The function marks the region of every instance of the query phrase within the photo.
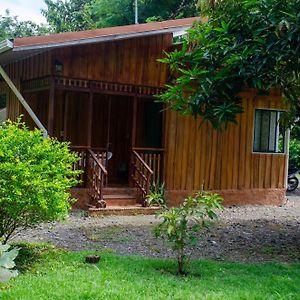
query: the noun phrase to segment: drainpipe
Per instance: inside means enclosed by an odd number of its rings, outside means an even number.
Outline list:
[[[46,138],[48,137],[48,133],[46,129],[40,121],[36,115],[26,101],[17,88],[11,80],[4,70],[0,64],[0,74],[8,85],[17,98],[31,117],[37,126],[43,133],[43,137]]]

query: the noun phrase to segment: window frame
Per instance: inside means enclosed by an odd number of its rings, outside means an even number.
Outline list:
[[[256,111],[258,110],[276,112],[282,113],[288,110],[283,109],[275,108],[255,107],[254,110],[253,118],[252,135],[252,150],[251,148],[252,154],[257,154],[276,155],[287,155],[288,153],[289,135],[289,131],[287,128],[283,136],[284,139],[283,152],[269,151],[254,151],[255,133],[255,127]]]

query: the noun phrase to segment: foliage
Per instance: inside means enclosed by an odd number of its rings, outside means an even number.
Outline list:
[[[86,13],[85,7],[93,1],[91,0],[65,0],[67,1],[59,0],[44,0],[45,4],[47,5],[47,9],[42,9],[42,13],[46,19],[50,26],[52,31],[56,33],[70,31],[78,31],[88,29],[94,26],[88,22],[89,19]]]
[[[17,270],[12,270],[15,266],[15,262],[14,261],[18,254],[18,249],[14,248],[10,250],[10,246],[8,245],[4,245],[0,242],[0,282],[4,282],[9,281],[12,277],[16,277],[18,274]]]
[[[78,183],[76,177],[78,172],[73,170],[71,165],[78,160],[76,155],[69,152],[68,144],[59,142],[53,138],[44,139],[41,131],[36,129],[32,131],[28,130],[25,125],[18,120],[14,123],[10,121],[5,122],[0,128],[0,237],[7,241],[10,236],[14,233],[16,229],[21,229],[40,222],[60,219],[66,216],[70,207],[70,195],[67,190]]]
[[[289,168],[300,168],[300,141],[296,139],[291,139],[289,145]]]
[[[0,40],[9,39],[11,39],[17,37],[29,36],[42,35],[46,34],[50,31],[49,30],[45,25],[39,25],[31,21],[19,21],[17,17],[16,16],[12,16],[8,10],[6,10],[4,15],[0,15]]]
[[[154,21],[159,21],[183,17],[193,16],[197,15],[197,1],[195,0],[190,1],[184,0],[170,0],[166,1],[150,0],[138,0],[139,22],[142,23]],[[104,27],[117,26],[131,24],[134,22],[134,1],[130,0],[117,0],[113,1],[107,0],[93,0],[88,9],[90,17],[94,20],[96,28]]]
[[[300,292],[299,278],[300,270],[300,265],[289,263],[282,264],[276,263],[269,263],[257,264],[195,260],[191,267],[191,272],[183,278],[174,276],[164,270],[172,270],[174,266],[174,261],[170,260],[148,258],[135,256],[119,256],[101,252],[101,262],[95,266],[91,266],[84,263],[85,255],[97,253],[90,251],[83,251],[67,252],[59,250],[50,250],[42,253],[40,258],[31,269],[22,274],[7,284],[0,284],[0,298],[7,300],[23,299],[21,300],[46,299],[60,300],[69,299],[129,299],[133,300],[140,299],[209,299],[220,300],[229,299],[233,300],[248,299],[297,299]],[[201,279],[197,276],[201,271]],[[27,251],[34,251],[34,248]]]
[[[166,206],[166,205],[165,184],[163,183],[161,184],[158,180],[157,182],[153,181],[152,182],[150,188],[150,192],[146,197],[147,202],[148,206],[162,206],[162,207]]]
[[[207,222],[216,218],[215,209],[221,209],[222,207],[221,203],[223,199],[217,194],[209,193],[203,191],[196,193],[195,197],[190,196],[185,199],[183,204],[178,208],[169,208],[165,207],[163,211],[158,213],[157,217],[163,219],[161,223],[155,227],[155,233],[156,237],[162,236],[162,237],[166,236],[169,242],[171,242],[173,250],[177,252],[178,272],[180,274],[184,274],[184,267],[186,259],[186,247],[189,245],[194,246],[197,241],[197,233],[207,227],[211,223]]]
[[[57,32],[74,31],[90,29],[125,25],[134,23],[134,0],[87,0],[68,0],[66,1],[44,0],[47,8],[42,10],[42,14],[46,17],[47,21],[50,25],[52,31]],[[139,0],[139,22],[144,23],[147,21],[157,21],[197,15],[197,0],[188,1],[186,0],[170,0],[166,1],[150,0]]]
[[[286,124],[294,122],[296,116],[300,114],[300,104],[298,100],[300,95],[299,73],[300,65],[300,0],[221,0],[216,2],[213,8],[209,7],[201,11],[203,16],[208,16],[208,21],[195,24],[184,39],[181,47],[170,53],[161,61],[169,65],[175,77],[167,87],[166,91],[158,99],[170,105],[172,109],[183,113],[201,117],[205,120],[209,120],[216,129],[230,122],[236,122],[236,115],[242,111],[238,94],[245,88],[254,88],[264,93],[268,93],[272,88],[277,88],[284,94],[285,98],[291,109],[290,115],[281,120]]]

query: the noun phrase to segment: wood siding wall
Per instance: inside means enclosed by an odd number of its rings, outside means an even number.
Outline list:
[[[60,61],[63,65],[63,71],[60,75],[68,77],[123,83],[128,83],[136,85],[146,85],[162,87],[166,81],[167,67],[156,60],[163,56],[163,52],[169,49],[172,44],[172,34],[159,35],[151,36],[94,44],[69,47],[53,50],[53,57],[52,61]]]
[[[21,107],[20,103],[8,86],[4,82],[0,84],[0,94],[5,94],[7,102],[7,118],[12,120],[16,120],[21,113]],[[19,81],[14,81],[14,85],[15,84],[17,88],[20,88],[20,84]]]
[[[280,97],[275,95],[266,97],[260,97],[251,92],[243,93],[242,104],[244,108],[244,112],[238,116],[238,125],[230,124],[227,130],[220,132],[215,131],[210,124],[205,123],[199,128],[200,122],[190,117],[186,117],[180,116],[176,113],[167,111],[166,116],[166,122],[165,145],[166,149],[165,160],[165,181],[168,190],[199,190],[203,186],[205,190],[249,189],[262,188],[284,188],[285,184],[285,167],[286,155],[280,154],[266,154],[252,153],[253,141],[253,134],[254,112],[254,108],[282,108]]]
[[[43,77],[51,75],[52,70],[51,59],[51,52],[47,50],[47,52],[28,57],[22,60],[17,61],[6,66],[5,67],[6,72],[8,73],[11,79],[16,79],[22,81],[37,78]]]

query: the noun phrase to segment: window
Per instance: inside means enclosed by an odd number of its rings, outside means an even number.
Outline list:
[[[254,131],[254,135],[253,152],[280,153],[284,153],[285,147],[285,131],[279,123],[280,115],[283,112],[273,110],[257,109],[255,111]]]

